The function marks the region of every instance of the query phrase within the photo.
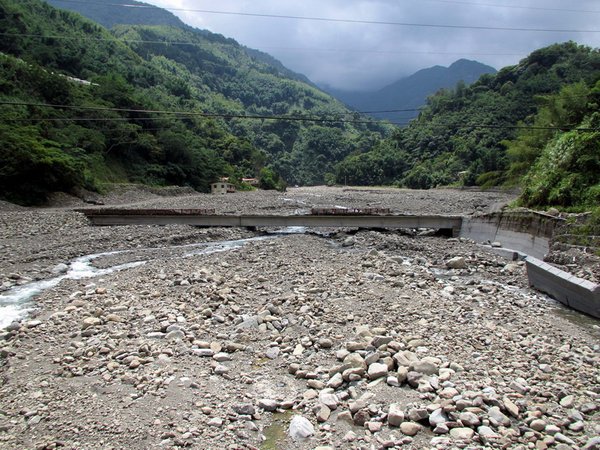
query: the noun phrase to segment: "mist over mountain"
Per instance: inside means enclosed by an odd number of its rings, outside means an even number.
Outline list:
[[[436,66],[420,70],[409,76],[373,92],[357,92],[337,90],[333,88],[323,88],[329,93],[352,108],[359,111],[379,111],[417,109],[426,104],[426,98],[441,89],[453,88],[461,81],[468,85],[476,81],[482,74],[494,74],[498,71],[492,67],[478,62],[465,59],[460,59],[448,67]],[[386,119],[399,124],[404,124],[418,115],[418,111],[402,111],[371,114],[374,118]]]

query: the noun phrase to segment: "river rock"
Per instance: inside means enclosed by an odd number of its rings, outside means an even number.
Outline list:
[[[404,435],[409,436],[414,436],[418,434],[422,427],[418,424],[413,422],[404,422],[400,424],[400,430]]]
[[[378,363],[374,363],[370,365],[369,366],[368,371],[368,375],[371,380],[374,380],[383,377],[387,376],[388,372],[388,366],[385,364]]]
[[[432,427],[434,427],[439,424],[448,422],[449,420],[448,416],[444,413],[443,409],[439,408],[435,410],[429,415],[429,422]]]
[[[471,440],[474,434],[474,430],[470,428],[462,427],[458,427],[460,428],[452,428],[450,431],[450,435],[452,438],[464,440]]]
[[[300,440],[308,438],[314,435],[315,432],[314,427],[310,421],[304,417],[299,415],[295,415],[292,419],[289,426],[288,431],[288,435],[294,440]]]
[[[459,256],[450,259],[450,260],[446,261],[446,266],[451,269],[463,269],[467,267],[466,261],[464,257],[457,257]]]
[[[388,420],[389,425],[393,426],[398,427],[403,423],[405,418],[403,408],[399,403],[393,403],[389,405]]]

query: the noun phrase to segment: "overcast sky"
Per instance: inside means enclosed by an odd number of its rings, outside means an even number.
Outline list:
[[[474,59],[498,68],[516,63],[532,51],[552,43],[571,40],[594,47],[600,47],[600,33],[556,32],[507,31],[463,28],[447,28],[370,24],[230,15],[203,12],[199,10],[382,22],[396,22],[431,25],[558,30],[600,30],[600,2],[595,0],[297,0],[154,0],[144,0],[148,3],[167,8],[189,25],[232,37],[243,45],[265,51],[282,61],[288,68],[304,74],[316,83],[341,89],[374,90],[421,69],[435,65],[447,66],[459,58]]]

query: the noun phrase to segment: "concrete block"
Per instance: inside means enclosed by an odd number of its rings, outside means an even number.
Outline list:
[[[530,286],[549,295],[564,304],[572,308],[597,318],[600,318],[600,286],[572,275],[533,257],[527,257],[526,262],[527,272]]]

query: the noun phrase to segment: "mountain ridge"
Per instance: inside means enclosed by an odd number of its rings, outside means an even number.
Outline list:
[[[476,81],[481,75],[497,73],[496,69],[492,67],[473,60],[459,59],[447,67],[438,65],[423,69],[374,91],[362,92],[337,90],[329,88],[325,90],[348,106],[359,111],[380,111],[417,109],[425,105],[428,97],[441,89],[448,89],[453,88],[461,81],[468,85]],[[404,123],[418,115],[418,111],[401,111],[369,114],[375,118]]]

